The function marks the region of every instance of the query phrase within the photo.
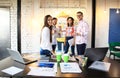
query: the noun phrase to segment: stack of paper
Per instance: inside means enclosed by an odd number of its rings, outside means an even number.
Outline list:
[[[81,73],[82,71],[79,66],[78,63],[60,63],[61,72],[64,73]]]
[[[56,76],[57,68],[57,63],[53,62],[39,62],[38,65],[38,67],[30,67],[31,70],[30,71],[28,74],[28,75],[41,76]]]
[[[13,66],[10,67],[3,70],[1,71],[5,73],[6,73],[10,75],[14,75],[22,71],[23,71],[23,69]]]
[[[56,73],[53,68],[40,67],[30,67],[31,70],[30,71],[28,74],[28,75],[41,76],[56,76]]]
[[[89,68],[98,70],[105,71],[109,71],[109,70],[111,63],[103,62],[100,61],[96,61],[90,65]]]

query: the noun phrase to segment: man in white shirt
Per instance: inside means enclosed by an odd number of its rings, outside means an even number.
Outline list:
[[[83,14],[80,10],[78,13],[77,11],[77,17],[79,21],[76,29],[76,40],[75,40],[77,51],[78,56],[80,56],[84,54],[87,42],[88,33],[89,27],[87,23],[83,20]]]

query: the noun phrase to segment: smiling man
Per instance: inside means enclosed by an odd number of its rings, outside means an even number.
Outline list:
[[[78,13],[77,11],[77,19],[79,20],[76,30],[76,40],[75,40],[77,51],[78,57],[79,57],[84,54],[87,42],[88,33],[89,27],[87,23],[87,21],[86,23],[83,19],[83,14],[80,10]]]

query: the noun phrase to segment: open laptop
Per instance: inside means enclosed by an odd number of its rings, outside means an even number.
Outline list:
[[[27,64],[28,64],[38,61],[34,59],[33,60],[27,59],[22,57],[20,53],[17,51],[12,50],[8,48],[7,49],[8,51],[13,60],[17,61],[18,62],[26,65]]]
[[[108,47],[102,47],[98,48],[87,48],[85,51],[84,56],[89,58],[88,59],[89,62],[100,61],[104,60],[104,56],[105,57],[108,50]]]

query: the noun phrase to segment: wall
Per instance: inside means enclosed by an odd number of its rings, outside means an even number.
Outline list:
[[[13,50],[17,50],[17,0],[0,0],[0,7],[9,7],[10,9],[10,27],[11,31],[10,29],[11,33],[10,32],[11,35],[11,40],[10,38],[11,42],[11,47]]]
[[[22,51],[27,52],[35,52],[39,51],[39,41],[40,31],[43,24],[43,17],[47,14],[51,14],[52,16],[56,16],[57,12],[55,12],[53,11],[59,10],[59,11],[63,10],[67,13],[68,10],[71,11],[70,15],[76,18],[74,13],[79,10],[83,10],[82,11],[85,9],[77,8],[68,8],[70,9],[62,8],[52,8],[52,10],[49,10],[49,8],[45,9],[40,9],[40,0],[20,0],[22,1],[21,6],[22,4],[22,19],[21,24],[22,30]],[[108,40],[109,22],[109,9],[112,8],[116,8],[118,7],[117,2],[118,4],[117,0],[106,0],[106,11],[104,14],[105,5],[104,0],[97,0],[96,15],[96,33],[95,42],[96,42],[95,46],[97,47],[104,46],[108,46]],[[15,50],[17,50],[17,0],[0,0],[0,7],[7,6],[11,7],[10,8],[10,16],[11,36],[11,48]],[[84,18],[88,23],[90,26],[90,31],[88,41],[88,47],[92,46],[91,45],[91,18],[92,12],[91,8],[92,4],[91,1],[93,0],[87,0],[87,7],[85,12]],[[32,21],[33,19],[33,23]],[[119,6],[120,8],[120,5]]]
[[[92,19],[91,21],[92,17],[91,19],[92,12],[91,7],[92,7],[92,3],[91,1],[93,0],[86,0],[86,6],[85,8],[81,7],[83,8],[76,7],[78,8],[56,8],[58,7],[52,8],[40,8],[40,0],[20,0],[22,1],[21,4],[22,16],[21,18],[22,22],[21,24],[22,30],[21,29],[22,33],[21,31],[22,37],[21,35],[22,39],[22,51],[23,53],[28,52],[39,52],[40,44],[40,34],[42,26],[43,26],[44,16],[48,14],[53,15],[51,16],[56,17],[62,12],[63,12],[73,17],[74,17],[75,20],[77,20],[76,16],[76,12],[79,11],[83,11],[84,15],[84,19],[88,22],[89,26],[89,32],[90,30],[88,41],[88,47],[91,47],[91,25]],[[64,4],[66,3],[62,4],[61,3],[61,7],[63,5],[68,5],[68,3]],[[58,0],[53,0],[56,1]]]
[[[106,0],[106,12],[104,12],[105,8],[105,0],[97,0],[96,15],[96,33],[95,44],[96,42],[95,46],[98,47],[108,46],[108,40],[109,36],[108,38],[109,32],[109,9],[111,8],[120,8],[120,4],[119,7],[118,6],[118,0]]]

